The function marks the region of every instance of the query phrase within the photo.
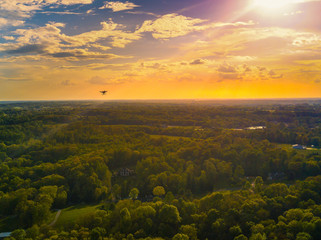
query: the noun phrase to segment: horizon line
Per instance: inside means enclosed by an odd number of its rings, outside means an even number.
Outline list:
[[[134,99],[37,99],[15,100],[0,100],[0,102],[64,102],[85,101],[224,101],[239,100],[243,101],[245,100],[249,101],[253,100],[266,100],[264,101],[273,100],[321,100],[321,97],[297,97],[299,98],[291,97],[276,97],[274,98],[177,98],[159,99],[155,98],[138,99],[132,98]]]

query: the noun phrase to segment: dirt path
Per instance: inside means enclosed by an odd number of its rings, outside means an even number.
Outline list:
[[[57,210],[59,211],[56,213],[55,219],[47,226],[51,227],[55,224],[59,217],[61,213],[61,210]]]

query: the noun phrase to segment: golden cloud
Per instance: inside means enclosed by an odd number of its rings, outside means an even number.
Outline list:
[[[126,10],[130,10],[140,6],[135,4],[131,2],[125,1],[127,2],[122,2],[116,1],[118,2],[105,2],[105,4],[101,7],[98,9],[112,9],[113,12],[123,11]]]

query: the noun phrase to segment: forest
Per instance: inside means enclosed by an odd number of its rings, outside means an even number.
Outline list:
[[[3,239],[10,240],[37,239],[144,240],[206,240],[260,240],[271,239],[304,240],[321,239],[321,100],[294,101],[253,101],[112,101],[4,102],[0,103],[0,233],[10,233]]]

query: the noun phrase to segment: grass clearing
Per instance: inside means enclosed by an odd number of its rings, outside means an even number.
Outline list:
[[[99,209],[102,205],[103,204],[91,205],[80,204],[82,205],[77,205],[73,206],[63,209],[62,210],[61,214],[58,219],[55,225],[55,227],[59,228],[59,227],[72,225],[75,222],[82,217],[92,212],[94,212]]]

